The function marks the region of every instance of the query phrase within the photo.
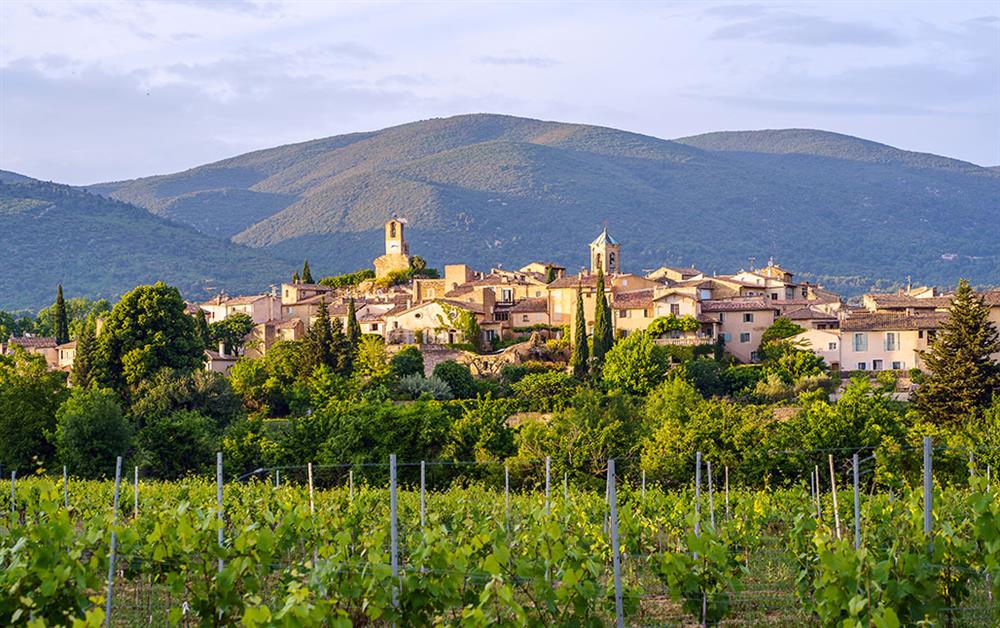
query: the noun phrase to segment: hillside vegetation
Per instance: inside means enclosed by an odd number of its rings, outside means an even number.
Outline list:
[[[271,259],[268,254],[204,235],[189,227],[159,218],[138,207],[62,185],[42,182],[5,172],[0,179],[0,240],[3,250],[3,264],[0,273],[0,309],[37,308],[53,302],[57,284],[63,284],[68,294],[75,296],[115,298],[136,285],[162,280],[179,287],[188,298],[201,298],[222,288],[232,291],[260,291],[289,274],[293,265]]]
[[[623,243],[625,268],[635,272],[665,264],[694,264],[707,271],[729,272],[746,265],[749,257],[770,258],[850,291],[863,290],[878,279],[951,283],[961,274],[978,283],[1000,283],[1000,239],[988,228],[1000,218],[1000,172],[936,155],[910,152],[837,133],[801,129],[715,133],[669,141],[608,128],[481,114],[417,122],[374,132],[351,134],[258,151],[175,174],[100,185],[92,189],[200,229],[296,262],[307,256],[322,273],[348,271],[366,265],[380,251],[381,224],[393,214],[409,218],[411,249],[436,265],[459,260],[481,267],[499,263],[515,265],[537,258],[553,259],[573,268],[586,263],[586,246],[604,220]]]

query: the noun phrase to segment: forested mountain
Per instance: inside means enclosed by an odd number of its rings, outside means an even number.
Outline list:
[[[0,170],[0,241],[4,257],[0,269],[0,309],[38,308],[52,303],[59,283],[63,284],[68,295],[114,298],[138,284],[163,280],[180,288],[190,298],[203,298],[221,288],[236,291],[260,291],[292,272],[292,265],[274,260],[266,253],[207,236],[185,225],[170,222],[135,206],[62,185],[44,182]]]
[[[638,271],[665,263],[696,265],[706,270],[731,271],[771,255],[789,267],[818,276],[835,287],[858,291],[878,279],[951,283],[961,274],[979,283],[1000,283],[1000,172],[940,156],[910,152],[848,136],[809,129],[715,133],[669,141],[608,128],[481,114],[423,121],[377,131],[345,135],[258,151],[175,174],[93,186],[91,190],[142,206],[159,215],[293,261],[306,257],[322,272],[349,271],[369,264],[381,247],[381,223],[394,214],[410,219],[411,250],[435,264],[461,260],[482,268],[497,263],[516,265],[538,257],[563,262],[571,268],[586,263],[586,246],[605,220],[623,244],[625,269]]]

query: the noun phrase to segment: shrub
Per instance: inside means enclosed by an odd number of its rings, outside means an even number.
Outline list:
[[[559,371],[549,371],[547,372],[528,374],[512,386],[513,394],[521,399],[526,406],[533,410],[546,411],[559,410],[566,407],[577,391],[577,381],[565,372]]]
[[[393,371],[397,377],[402,377],[415,374],[423,377],[424,371],[424,364],[423,355],[419,348],[412,345],[408,345],[393,355],[390,361]]]
[[[85,389],[76,388],[57,411],[56,445],[59,457],[72,474],[88,478],[103,478],[113,473],[115,457],[126,455],[131,445],[132,433],[124,417],[116,396],[111,390]]]
[[[453,399],[453,395],[451,389],[445,381],[433,375],[426,378],[416,373],[400,377],[398,387],[404,398],[411,399],[416,399],[421,398],[425,395],[432,399],[440,401]]]
[[[658,352],[649,334],[644,332],[636,332],[616,343],[606,355],[603,368],[603,379],[609,386],[632,394],[643,395],[664,378],[666,365],[662,357],[662,353]]]
[[[156,417],[147,421],[145,426],[140,430],[138,439],[142,466],[148,467],[153,475],[162,479],[176,479],[192,472],[196,472],[209,468],[212,464],[216,447],[216,435],[212,419],[193,411],[179,411],[164,417]]]
[[[460,364],[452,360],[448,360],[440,363],[435,366],[432,376],[444,381],[448,386],[455,398],[459,399],[474,398],[479,390],[468,366],[463,364]]]
[[[791,385],[783,380],[778,373],[770,373],[765,380],[758,381],[754,389],[754,395],[761,400],[767,402],[776,402],[791,399],[793,396],[793,389]]]

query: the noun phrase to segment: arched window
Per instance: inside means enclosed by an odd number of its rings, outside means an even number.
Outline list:
[[[390,225],[390,238],[395,238],[396,236],[396,222],[391,220]]]

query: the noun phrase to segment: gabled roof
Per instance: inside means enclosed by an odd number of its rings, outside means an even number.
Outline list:
[[[612,237],[608,232],[607,228],[606,226],[595,240],[591,242],[590,246],[613,245],[617,245],[620,243]]]
[[[612,309],[634,309],[647,308],[652,305],[654,290],[651,289],[614,293],[611,305]]]
[[[517,313],[547,312],[547,299],[543,298],[526,298],[517,302],[510,308],[510,312]]]
[[[775,310],[775,306],[767,300],[761,297],[750,297],[750,298],[706,300],[701,302],[702,312],[756,311]]]
[[[952,296],[943,296],[919,298],[904,294],[880,293],[865,294],[865,299],[871,301],[874,306],[878,309],[923,309],[930,310],[947,308],[950,304],[952,300]]]
[[[936,329],[948,319],[948,313],[932,313],[910,314],[895,312],[855,312],[841,322],[841,330],[846,332],[859,331],[896,331],[905,330]]]
[[[782,315],[790,320],[816,320],[835,321],[839,319],[835,316],[822,310],[809,306],[799,307],[786,310]]]
[[[27,349],[35,349],[54,348],[57,346],[56,339],[52,337],[22,336],[24,337],[13,337],[8,340],[8,345],[17,345]]]

